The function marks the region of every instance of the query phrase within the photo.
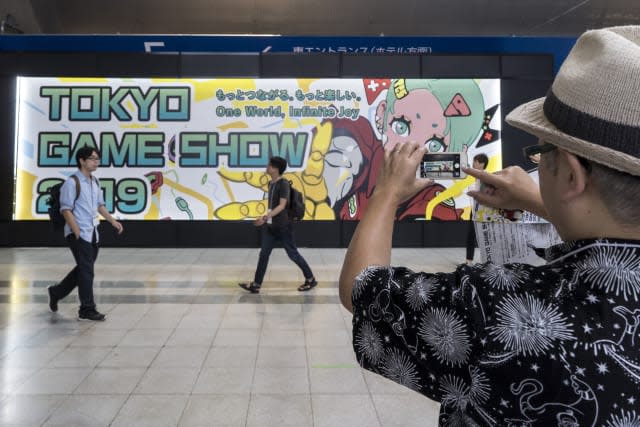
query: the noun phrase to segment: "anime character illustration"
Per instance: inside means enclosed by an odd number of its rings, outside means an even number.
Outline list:
[[[390,148],[408,141],[423,141],[430,152],[466,152],[467,148],[476,142],[486,121],[484,100],[478,84],[473,79],[397,79],[388,81],[378,81],[370,80],[371,84],[388,85],[386,96],[375,108],[375,124],[379,139],[366,118],[362,116],[354,121],[346,119],[332,119],[332,137],[329,149],[325,156],[325,177],[329,200],[339,220],[359,219],[363,213],[375,186],[377,175],[382,163],[385,147]],[[445,190],[444,186],[434,183],[398,208],[397,219],[424,218],[427,203]],[[456,209],[453,199],[447,199],[435,207],[432,218],[443,220],[455,220],[460,218],[461,209]]]
[[[488,127],[499,105],[485,111],[485,99],[478,82],[472,79],[364,79],[357,82],[362,85],[349,99],[326,100],[322,102],[298,99],[294,101],[277,101],[283,112],[282,116],[253,118],[251,122],[221,119],[218,128],[224,136],[232,129],[264,129],[268,131],[274,126],[284,129],[299,129],[309,134],[309,145],[303,149],[304,161],[284,175],[304,195],[306,211],[304,219],[319,220],[356,220],[360,218],[373,191],[385,151],[408,141],[423,140],[430,152],[461,152],[495,142],[499,137],[499,131]],[[255,218],[266,210],[266,200],[259,194],[266,193],[268,180],[263,171],[221,165],[203,181],[212,181],[214,195],[206,207],[207,217],[228,220]],[[399,208],[397,219],[419,219],[460,220],[463,212],[453,199],[458,193],[440,183],[434,183]],[[163,181],[156,180],[151,190],[156,202],[160,200],[158,186],[175,183],[167,197],[173,198],[181,216],[189,215],[189,201],[202,204],[192,196],[179,198],[182,182],[164,173]],[[328,91],[315,80],[297,80],[301,92],[309,96],[317,91],[335,92],[334,87],[341,88],[340,83],[333,83]],[[332,116],[303,116],[298,119],[292,110],[326,111],[332,108],[337,112]],[[248,101],[229,103],[228,108],[244,108]],[[270,154],[286,157],[286,153],[274,150],[278,147],[269,145]],[[357,113],[348,115],[336,114],[344,108]],[[262,101],[264,106],[276,105],[276,101]]]

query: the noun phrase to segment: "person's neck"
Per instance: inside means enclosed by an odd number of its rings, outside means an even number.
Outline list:
[[[281,179],[282,177],[282,175],[274,175],[276,176],[271,176],[271,182],[274,183]]]
[[[640,241],[640,228],[636,227],[606,226],[601,226],[586,230],[580,233],[574,234],[563,240],[601,239],[604,238],[628,240],[635,240]]]
[[[571,198],[567,201],[554,201],[555,205],[547,209],[551,215],[549,219],[553,224],[564,241],[571,241],[587,239],[600,239],[604,238],[619,239],[640,240],[640,224],[625,224],[616,219],[609,208],[597,194],[592,191],[585,192],[578,197]]]
[[[91,179],[92,176],[90,171],[85,169],[80,169],[81,172],[86,178]]]
[[[569,241],[587,239],[591,239],[608,238],[617,239],[640,240],[640,226],[636,225],[623,225],[616,221],[609,215],[605,214],[597,215],[590,215],[583,212],[582,218],[578,217],[575,221],[571,221],[569,224],[565,223],[564,229],[561,235],[564,241]]]

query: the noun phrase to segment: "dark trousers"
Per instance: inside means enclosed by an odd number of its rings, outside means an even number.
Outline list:
[[[254,278],[254,283],[259,286],[262,284],[268,263],[270,255],[277,241],[280,241],[288,256],[302,271],[305,279],[310,279],[314,276],[306,261],[299,252],[295,244],[292,223],[284,227],[273,227],[266,225],[262,226],[261,237],[261,249],[257,267]]]
[[[92,244],[82,239],[76,239],[74,234],[70,234],[66,239],[76,262],[76,265],[58,285],[51,287],[51,293],[57,299],[62,299],[68,295],[77,286],[80,302],[80,313],[94,310],[96,306],[94,300],[93,291],[94,269],[94,264],[97,258],[99,249],[94,233]]]
[[[474,250],[477,245],[476,239],[475,228],[475,222],[470,220],[468,226],[466,245],[466,260],[473,260],[474,254]]]

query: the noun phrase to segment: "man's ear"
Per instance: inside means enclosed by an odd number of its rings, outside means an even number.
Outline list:
[[[562,192],[561,196],[562,200],[568,201],[584,194],[586,190],[589,179],[589,175],[587,171],[582,165],[576,155],[563,150],[558,150],[558,159],[562,165],[558,169],[558,174],[561,181],[557,184],[561,185]]]

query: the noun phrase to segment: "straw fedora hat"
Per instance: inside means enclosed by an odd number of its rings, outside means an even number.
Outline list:
[[[561,67],[546,97],[529,102],[514,109],[505,119],[508,123],[536,136],[545,141],[589,160],[640,177],[640,26],[623,26],[585,32],[578,40]]]

